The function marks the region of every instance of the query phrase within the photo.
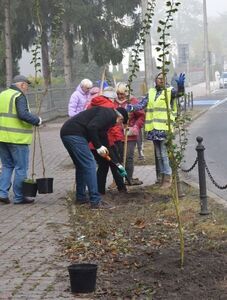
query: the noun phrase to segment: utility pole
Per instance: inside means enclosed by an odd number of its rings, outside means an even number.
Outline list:
[[[204,44],[205,62],[205,73],[206,89],[206,93],[207,95],[210,94],[210,69],[209,64],[210,66],[209,57],[208,39],[208,30],[207,19],[207,15],[206,0],[203,0],[203,15],[204,33]]]
[[[144,46],[144,56],[145,74],[145,81],[146,91],[149,90],[147,89],[153,85],[153,78],[152,73],[153,69],[152,50],[151,37],[150,32],[149,30],[149,34],[145,37],[146,39]],[[148,0],[141,0],[142,13],[142,17],[144,20],[145,14],[147,12],[147,8]]]

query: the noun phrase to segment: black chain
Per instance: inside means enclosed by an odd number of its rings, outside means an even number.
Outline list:
[[[198,162],[198,158],[196,158],[196,159],[192,166],[188,169],[182,169],[181,167],[181,171],[186,172],[184,173],[188,173],[193,170],[195,166],[196,166]]]
[[[211,173],[207,165],[205,159],[204,162],[205,168],[209,177],[211,181],[217,188],[222,189],[227,189],[227,184],[223,186],[221,186],[216,182],[211,174]]]

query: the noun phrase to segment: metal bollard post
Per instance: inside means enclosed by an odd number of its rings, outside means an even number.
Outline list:
[[[191,90],[191,109],[193,110],[194,103],[193,102],[193,92]]]
[[[205,148],[202,143],[203,139],[202,137],[198,136],[196,139],[198,143],[197,147],[196,147],[198,162],[199,183],[200,195],[200,202],[201,208],[200,215],[207,215],[209,214],[207,204],[207,200],[206,181],[205,167],[204,160],[204,152]]]
[[[187,103],[188,108],[190,108],[190,92],[188,92],[188,96]]]
[[[184,112],[186,112],[187,108],[187,94],[184,94]]]

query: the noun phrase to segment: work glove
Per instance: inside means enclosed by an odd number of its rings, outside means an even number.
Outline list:
[[[185,76],[185,74],[184,73],[180,73],[180,74],[178,78],[179,79],[174,80],[177,82],[178,87],[178,91],[184,91]]]
[[[125,169],[121,164],[117,164],[118,170],[119,175],[122,177],[128,176],[127,175],[127,173]]]
[[[104,157],[109,154],[109,153],[108,149],[104,146],[99,147],[101,148],[96,149],[97,153],[101,156]]]
[[[128,104],[125,109],[126,109],[127,112],[133,112],[133,108],[134,110],[133,105],[129,104]]]
[[[133,127],[129,127],[127,131],[127,136],[132,136],[136,135],[136,137],[139,133],[138,127],[135,125]]]
[[[39,119],[38,127],[39,126],[42,124],[42,120],[40,116]]]
[[[103,81],[103,89],[107,88],[109,85],[107,81]],[[96,83],[97,83],[99,88],[101,88],[102,81],[100,80],[96,81]]]

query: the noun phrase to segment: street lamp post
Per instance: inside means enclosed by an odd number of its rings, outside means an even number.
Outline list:
[[[208,32],[207,19],[207,15],[206,0],[203,0],[203,15],[204,33],[204,44],[205,62],[205,71],[206,89],[206,93],[207,95],[210,94],[210,74],[209,61],[209,57],[208,40]]]

